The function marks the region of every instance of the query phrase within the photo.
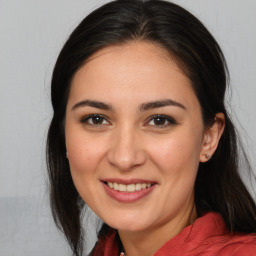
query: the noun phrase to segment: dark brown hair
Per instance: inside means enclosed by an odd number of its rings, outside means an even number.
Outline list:
[[[210,125],[214,120],[216,113],[222,112],[225,116],[225,129],[216,151],[211,160],[206,163],[200,163],[195,186],[195,202],[199,215],[205,212],[212,211],[220,213],[223,217],[228,229],[232,232],[236,231],[248,233],[256,232],[256,208],[255,203],[248,192],[238,173],[238,147],[236,131],[225,108],[225,93],[227,84],[228,72],[225,59],[219,45],[201,22],[186,10],[175,4],[165,1],[151,0],[147,1],[137,0],[118,0],[104,5],[91,13],[80,23],[70,36],[59,54],[52,76],[51,97],[54,114],[49,128],[47,144],[47,159],[50,184],[51,206],[54,219],[57,225],[64,233],[75,255],[81,255],[83,247],[83,229],[81,225],[81,215],[82,209],[85,204],[81,199],[72,181],[68,162],[65,156],[66,149],[65,145],[64,126],[65,112],[72,78],[88,57],[104,47],[116,44],[124,44],[129,41],[136,40],[153,43],[169,52],[171,56],[175,58],[191,81],[195,92],[200,103],[205,125]]]

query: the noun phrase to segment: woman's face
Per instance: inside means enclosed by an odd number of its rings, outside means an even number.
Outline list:
[[[194,184],[199,163],[203,156],[202,150],[204,139],[204,128],[201,112],[200,105],[189,80],[165,51],[152,44],[139,42],[134,42],[124,45],[108,47],[95,53],[74,76],[66,110],[65,132],[69,163],[74,184],[82,198],[95,213],[109,225],[120,230],[135,231],[148,230],[155,227],[181,221],[194,206]]]

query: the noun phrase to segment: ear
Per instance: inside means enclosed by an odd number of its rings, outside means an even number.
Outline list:
[[[225,125],[225,117],[223,113],[217,113],[215,117],[215,118],[214,122],[212,126],[207,128],[206,129],[204,132],[202,148],[200,154],[200,162],[205,162],[209,160],[214,153],[217,148],[219,141],[223,133]]]

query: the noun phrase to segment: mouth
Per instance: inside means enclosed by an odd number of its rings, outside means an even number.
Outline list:
[[[116,191],[122,192],[126,192],[131,193],[136,191],[140,191],[149,188],[155,184],[151,183],[139,183],[125,184],[114,182],[106,182],[105,184],[110,188]]]
[[[155,190],[157,184],[158,183],[147,180],[136,180],[138,179],[128,180],[113,179],[109,180],[106,180],[102,181],[103,184],[106,192],[111,198],[116,200],[120,202],[134,202],[143,198],[147,196],[152,193],[153,190]]]

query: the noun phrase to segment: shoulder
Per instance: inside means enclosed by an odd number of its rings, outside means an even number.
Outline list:
[[[197,256],[251,256],[256,255],[256,235],[244,234],[239,234],[231,235],[226,226],[223,219],[220,214],[214,213],[209,213],[201,217],[190,226],[186,227],[182,232],[175,237],[168,241],[154,256],[168,256],[172,255]]]
[[[215,255],[224,256],[228,255],[237,256],[245,256],[256,255],[256,235],[245,235],[239,234],[241,235],[237,235],[233,236],[220,247],[217,254]]]
[[[201,238],[201,244],[196,244],[202,251],[197,255],[204,256],[247,256],[256,255],[256,234],[235,233],[234,235],[230,234],[227,228],[221,215],[214,213],[210,213],[202,218],[203,226],[208,230],[197,232],[201,234],[199,235],[197,233],[197,238],[199,237]],[[203,237],[199,236],[202,235],[203,233]]]

